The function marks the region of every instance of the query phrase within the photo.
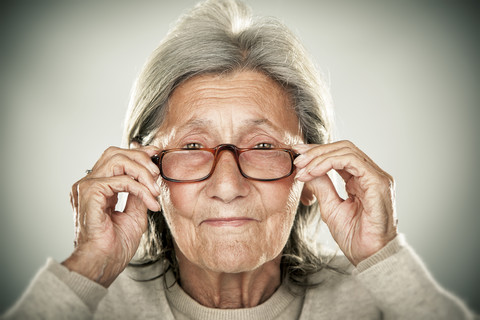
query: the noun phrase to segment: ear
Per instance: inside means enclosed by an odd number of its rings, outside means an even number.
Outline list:
[[[316,200],[316,198],[312,189],[309,183],[305,183],[303,187],[301,195],[300,200],[303,205],[308,206],[312,205]]]
[[[136,140],[132,140],[130,143],[129,147],[130,149],[134,149],[142,147],[142,145]]]

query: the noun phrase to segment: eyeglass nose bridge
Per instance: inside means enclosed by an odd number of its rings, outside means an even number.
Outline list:
[[[232,152],[239,171],[242,176],[249,179],[252,178],[245,174],[241,168],[239,160],[240,151],[238,147],[232,144],[221,144],[216,147],[212,149],[215,150],[214,157],[214,162],[211,170],[207,177],[204,179],[207,179],[212,176],[216,168],[216,166],[219,160],[220,160],[220,156],[221,152],[226,150]]]

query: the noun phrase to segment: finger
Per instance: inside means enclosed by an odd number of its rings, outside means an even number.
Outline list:
[[[131,177],[149,188],[152,194],[156,195],[160,195],[160,190],[156,182],[159,173],[154,174],[141,164],[132,160],[123,153],[119,153],[112,156],[108,161],[91,173],[91,178],[108,177],[126,175]],[[159,169],[150,161],[152,165]]]
[[[311,162],[315,158],[317,153],[309,152],[311,153],[306,153],[302,154],[295,159],[294,163],[299,170],[297,170],[297,176],[299,176],[298,172]],[[319,149],[328,150],[328,148],[324,148],[328,145],[297,145],[297,150],[302,150],[302,152],[306,152],[316,147],[320,147]],[[344,181],[346,183],[351,179],[352,175],[344,170],[338,170],[338,173]],[[336,149],[331,149],[330,153],[335,150]],[[304,172],[308,170],[303,170],[300,175]],[[347,151],[343,152],[347,154]],[[347,148],[342,148],[345,149]]]
[[[121,225],[126,225],[128,220],[133,221],[135,226],[137,226],[140,228],[139,233],[140,235],[145,232],[148,224],[147,212],[147,208],[143,201],[139,198],[129,193],[124,212],[117,212],[111,217],[115,222]]]
[[[79,220],[78,199],[78,183],[80,182],[77,182],[72,185],[70,196],[70,202],[73,210],[74,216],[74,247],[76,248],[78,244],[79,226]]]
[[[301,169],[297,174],[296,179],[305,182],[310,181],[316,177],[321,176],[333,169],[339,171],[343,171],[342,176],[349,179],[347,173],[353,176],[362,177],[368,174],[375,175],[375,169],[371,167],[371,165],[360,159],[355,154],[351,153],[334,152],[333,154],[330,154],[319,157],[310,162],[307,166]]]
[[[79,185],[79,191],[82,203],[85,203],[85,201],[91,205],[95,205],[99,204],[105,209],[109,208],[113,211],[114,207],[108,206],[110,204],[109,199],[115,196],[120,192],[127,192],[132,194],[140,199],[144,202],[148,209],[155,211],[161,210],[158,202],[147,187],[127,176],[115,176],[115,177],[91,179],[85,180]]]
[[[154,173],[158,175],[159,173],[159,168],[152,162],[151,157],[157,154],[161,151],[158,147],[152,146],[143,146],[143,147],[136,149],[131,149],[127,150],[127,155],[129,155],[131,159],[143,165],[148,168]]]
[[[301,163],[296,165],[298,169],[306,169],[302,171],[309,171],[327,158],[330,157],[342,155],[353,153],[349,148],[341,148],[339,149],[334,149],[328,152],[318,151],[316,152],[312,150],[310,153],[306,154],[304,158],[301,161]]]
[[[78,205],[79,201],[78,196],[78,186],[81,180],[78,181],[72,185],[71,191],[70,194],[70,201],[72,208],[74,212],[78,212]]]
[[[348,154],[346,155],[330,157],[318,165],[308,173],[298,178],[299,181],[308,182],[314,180],[317,176],[322,176],[332,169],[339,171],[344,170],[353,176],[346,182],[345,189],[349,197],[350,198],[359,197],[365,200],[372,199],[380,197],[381,199],[391,189],[392,179],[389,175],[382,172],[379,172],[368,163],[366,163],[362,160],[358,159],[355,155]]]
[[[142,184],[136,181],[125,176],[108,178],[114,181],[108,183],[112,191],[116,194],[120,192],[127,192],[130,194],[132,194],[143,201],[147,208],[152,211],[156,211],[160,210],[160,206],[154,195]]]
[[[129,194],[128,197],[124,212],[123,213],[131,219],[136,222],[136,225],[140,226],[142,230],[142,234],[145,232],[148,224],[147,212],[147,208],[143,201],[137,197],[132,194]]]
[[[118,201],[118,195],[116,192],[111,198],[110,196],[107,200],[107,204],[106,202],[107,207],[112,208],[116,208],[116,205]]]
[[[333,154],[342,150],[343,153],[351,152],[355,152],[354,150],[350,150],[350,148],[342,144],[338,143],[331,143],[333,144],[317,145],[302,145],[301,147],[297,146],[294,147],[297,152],[300,152],[300,154],[294,161],[295,166],[300,169],[308,165],[311,161],[316,159],[327,154]]]
[[[298,149],[305,153],[298,157],[297,160],[303,156],[304,160],[296,166],[302,168],[308,166],[305,170],[299,170],[296,177],[297,179],[302,175],[306,176],[298,180],[303,181],[304,178],[308,178],[308,173],[311,172],[313,167],[317,167],[317,164],[323,161],[322,159],[331,156],[348,155],[354,155],[358,161],[355,161],[360,168],[367,169],[362,173],[352,174],[352,168],[340,169],[341,165],[338,165],[329,169],[335,169],[339,174],[347,185],[348,185],[354,175],[358,177],[368,173],[377,181],[383,181],[382,177],[392,178],[352,143],[349,141],[341,141],[326,145],[299,145]],[[317,168],[316,170],[321,170]]]
[[[138,148],[132,148],[128,150],[137,150],[142,151],[147,153],[150,158],[155,155],[159,153],[161,149],[155,146],[151,145],[146,145],[148,146],[142,146]]]
[[[76,211],[78,204],[78,198],[77,183],[76,183],[72,186],[70,194],[70,203],[73,210]]]
[[[147,212],[147,208],[143,201],[139,198],[133,195],[134,194],[129,194],[126,203],[125,207],[124,212],[128,214],[138,211],[138,209],[144,209],[139,211]]]
[[[306,183],[304,187],[307,189],[303,192],[310,192],[314,195],[318,202],[321,214],[322,214],[322,219],[326,220],[328,217],[328,213],[333,211],[333,208],[337,207],[343,200],[338,194],[336,190],[332,181],[328,175],[323,175]]]
[[[346,183],[348,183],[351,179],[353,176],[353,175],[344,170],[336,170],[336,171],[341,177],[344,181]]]
[[[320,145],[311,144],[309,145],[297,145],[292,148],[300,154],[294,162],[297,167],[303,167],[309,163],[313,159],[324,154],[330,153],[339,150],[343,149],[355,154],[361,159],[369,163],[374,167],[379,170],[381,170],[367,155],[354,144],[351,141],[345,140],[328,144]]]
[[[150,146],[137,149],[123,149],[115,147],[109,147],[102,155],[99,161],[95,165],[92,173],[96,173],[95,172],[97,168],[105,166],[105,163],[109,162],[111,158],[117,155],[123,155],[131,160],[140,164],[146,168],[154,175],[159,175],[159,168],[151,161],[151,157],[161,151],[158,147]]]

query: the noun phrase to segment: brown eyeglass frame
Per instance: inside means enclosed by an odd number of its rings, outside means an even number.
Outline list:
[[[294,172],[295,168],[293,162],[299,154],[295,153],[292,149],[280,148],[240,148],[232,144],[221,144],[213,148],[178,148],[163,150],[158,154],[151,157],[152,161],[157,165],[160,170],[160,174],[162,178],[168,181],[181,183],[186,182],[199,182],[208,179],[213,173],[216,167],[217,161],[218,163],[220,153],[225,150],[231,151],[234,155],[237,166],[242,176],[248,179],[258,181],[276,181],[288,177]],[[189,151],[194,150],[208,151],[214,155],[214,160],[211,171],[204,177],[198,179],[186,180],[179,180],[170,178],[165,176],[162,169],[162,160],[165,154],[175,151],[185,151],[185,150]],[[272,179],[260,179],[251,177],[245,174],[240,167],[239,156],[242,153],[251,150],[271,150],[284,151],[290,155],[291,163],[291,169],[289,173],[281,177]]]

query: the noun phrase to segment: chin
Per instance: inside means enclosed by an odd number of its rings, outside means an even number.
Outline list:
[[[206,250],[202,255],[203,257],[201,263],[202,267],[214,272],[225,273],[239,273],[253,271],[262,265],[275,257],[274,255],[270,258],[268,254],[250,246],[237,243],[231,244],[227,244],[217,244],[216,248],[210,248],[214,250]]]

